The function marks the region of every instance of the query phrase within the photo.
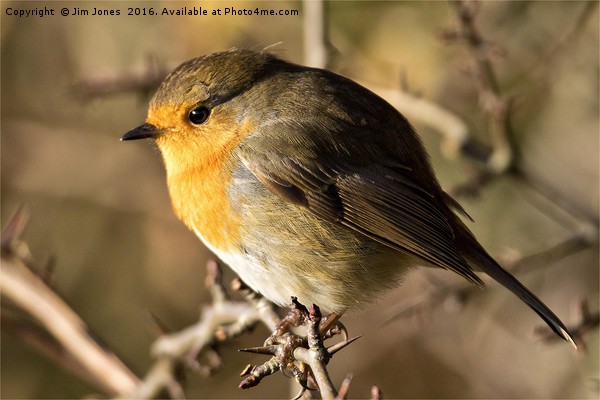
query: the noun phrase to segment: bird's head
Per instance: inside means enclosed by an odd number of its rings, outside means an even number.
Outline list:
[[[150,103],[146,123],[126,133],[121,140],[131,140],[147,138],[154,139],[162,154],[169,174],[177,173],[221,160],[224,154],[253,130],[256,122],[252,117],[256,108],[256,94],[252,94],[252,88],[274,69],[268,67],[282,62],[268,53],[249,50],[233,49],[228,51],[210,54],[187,61],[172,72],[162,83]]]

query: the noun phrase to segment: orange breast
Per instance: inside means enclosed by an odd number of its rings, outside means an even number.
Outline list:
[[[174,209],[178,217],[214,249],[226,251],[239,247],[240,239],[240,216],[231,208],[228,191],[232,178],[232,171],[237,161],[232,154],[234,149],[254,128],[254,124],[248,119],[240,121],[236,107],[217,107],[213,109],[210,117],[205,124],[194,126],[184,119],[178,120],[175,116],[188,114],[184,111],[192,106],[184,104],[171,104],[150,112],[147,121],[166,131],[155,140],[163,156],[167,173],[167,181]]]
[[[238,246],[240,241],[240,219],[236,212],[232,210],[227,193],[227,189],[231,179],[231,169],[223,165],[214,164],[200,168],[190,170],[168,177],[168,185],[174,209],[177,215],[189,228],[197,233],[214,248],[225,251],[232,250]]]

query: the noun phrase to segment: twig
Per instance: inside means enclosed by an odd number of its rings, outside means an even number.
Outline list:
[[[159,66],[154,57],[149,57],[144,69],[140,72],[135,72],[114,76],[110,76],[90,78],[83,80],[74,85],[73,89],[76,95],[86,101],[91,100],[95,98],[129,92],[138,92],[145,96],[149,95],[159,86],[162,81],[168,74],[168,70]]]
[[[353,374],[348,374],[343,380],[335,400],[342,399],[346,399],[348,395],[353,376],[351,375]]]
[[[329,361],[330,357],[332,356],[324,346],[319,329],[321,318],[321,313],[319,307],[313,304],[310,311],[309,316],[308,331],[307,335],[308,341],[308,351],[302,348],[297,348],[294,352],[294,357],[300,361],[304,362],[310,366],[318,385],[321,395],[323,399],[332,399],[337,396],[337,392],[325,367]]]
[[[518,154],[513,127],[510,120],[511,115],[510,102],[501,92],[499,83],[490,58],[490,46],[481,35],[475,24],[475,17],[477,10],[481,3],[470,1],[452,0],[459,23],[458,31],[447,36],[454,39],[463,38],[474,61],[474,71],[473,75],[479,95],[480,103],[484,112],[489,116],[491,121],[490,132],[492,143],[491,151],[483,150],[489,155],[486,169],[473,176],[471,180],[453,190],[456,195],[473,195],[484,185],[492,181],[494,177],[504,173],[511,173],[513,177],[521,180],[565,210],[572,215],[577,215],[596,227],[599,225],[597,216],[582,212],[572,201],[538,180],[531,177]],[[568,32],[556,47],[547,57],[553,57],[569,41],[577,36],[597,5],[597,2],[590,1],[586,5],[572,30]],[[466,141],[463,150],[470,148],[482,148],[479,144]]]
[[[329,319],[327,324],[321,324],[321,316],[318,306],[312,305],[310,312],[294,298],[293,305],[287,316],[283,318],[267,341],[265,346],[243,349],[241,351],[263,354],[272,355],[271,359],[261,365],[255,366],[249,365],[242,371],[242,375],[247,377],[240,383],[240,388],[245,389],[258,385],[262,379],[278,371],[289,371],[304,388],[312,390],[318,389],[323,399],[333,399],[337,396],[337,392],[326,369],[327,364],[333,355],[359,338],[347,339],[328,348],[324,346],[323,339],[344,332],[344,329],[335,323],[337,318]],[[306,326],[308,334],[304,337],[291,333],[291,329],[302,325]],[[333,326],[327,332],[323,333],[327,326]]]
[[[525,256],[511,263],[504,262],[504,264],[513,274],[526,273],[538,268],[547,266],[549,263],[558,261],[571,255],[584,250],[590,247],[590,241],[583,235],[574,235],[561,242],[537,253]]]
[[[536,177],[526,171],[519,161],[515,166],[514,178],[525,185],[537,198],[528,198],[536,201],[535,206],[551,218],[556,220],[562,225],[567,225],[578,235],[584,236],[590,243],[598,240],[598,229],[600,225],[600,221],[597,214],[593,211],[583,209],[568,195],[553,187],[538,177]]]
[[[3,233],[2,248],[2,267],[0,271],[0,289],[3,300],[7,300],[28,314],[48,332],[49,336],[39,334],[23,325],[12,324],[12,328],[25,334],[23,330],[28,330],[28,341],[45,348],[45,353],[50,355],[60,364],[71,371],[76,365],[79,369],[78,375],[108,394],[113,396],[129,394],[139,383],[139,379],[109,350],[94,339],[85,323],[78,316],[14,250],[19,242],[19,236],[24,227],[22,210],[9,223]],[[50,339],[57,342],[52,345]]]
[[[395,314],[384,323],[387,324],[397,320],[411,317],[422,312],[433,308],[442,303],[450,296],[454,296],[462,302],[466,301],[471,295],[482,292],[477,287],[467,282],[463,282],[452,285],[440,285],[434,290],[412,299],[410,302],[405,302]],[[569,237],[564,241],[541,252],[519,258],[510,262],[504,262],[505,267],[514,274],[531,272],[535,269],[547,266],[549,261],[555,262],[587,248],[591,245],[585,237]]]
[[[382,393],[379,387],[377,386],[373,386],[371,389],[371,400],[378,400],[382,399]]]
[[[327,5],[325,1],[321,0],[305,0],[303,3],[303,20],[304,50],[304,61],[306,65],[319,68],[325,68],[329,65],[330,57],[329,49],[331,46],[329,42],[328,35],[327,13],[326,9]]]
[[[508,174],[515,179],[526,184],[529,189],[545,198],[545,214],[552,218],[560,217],[563,221],[570,217],[569,222],[575,232],[564,242],[569,244],[561,249],[570,252],[575,252],[587,247],[598,240],[598,228],[600,224],[597,215],[580,209],[574,201],[539,179],[532,177],[525,167],[523,158],[519,157],[515,143],[514,131],[510,119],[510,102],[502,93],[490,57],[489,46],[476,28],[475,19],[477,8],[481,3],[458,0],[452,1],[459,21],[459,29],[453,38],[461,38],[465,41],[474,61],[474,77],[483,111],[490,117],[490,132],[493,146],[487,163],[487,168],[477,173],[470,180],[451,191],[456,195],[475,195],[485,185],[501,174]],[[568,33],[563,40],[567,41],[576,36],[596,5],[588,2],[572,32]],[[545,252],[545,256],[564,257],[560,252]],[[555,48],[556,52],[564,44],[560,44]],[[542,203],[538,201],[538,206]]]
[[[23,321],[17,316],[2,309],[0,316],[1,327],[3,331],[11,334],[42,354],[67,371],[85,382],[104,391],[105,385],[103,381],[89,372],[81,362],[59,343],[44,329],[34,324]],[[108,391],[105,391],[106,394],[112,394]]]
[[[271,331],[275,330],[276,327],[280,320],[279,316],[275,311],[273,304],[264,297],[255,292],[250,288],[239,278],[234,278],[231,284],[233,290],[243,295],[243,296],[248,303],[254,306],[259,313],[261,320],[266,327]]]
[[[594,0],[590,0],[584,3],[583,9],[575,22],[572,26],[558,41],[548,53],[538,58],[534,66],[528,70],[524,72],[518,77],[514,79],[516,82],[525,81],[524,77],[529,77],[540,74],[540,72],[546,70],[549,65],[553,65],[556,58],[563,50],[570,48],[583,31],[598,5],[598,1]]]
[[[488,170],[496,174],[503,173],[511,167],[515,157],[514,134],[510,121],[510,102],[502,96],[497,78],[492,64],[489,58],[489,47],[478,31],[475,25],[474,17],[478,3],[457,0],[453,2],[460,25],[458,36],[465,40],[474,60],[474,76],[478,91],[480,104],[485,113],[490,117],[490,132],[492,143],[492,152],[486,164]]]
[[[429,126],[442,134],[442,139],[441,148],[444,155],[449,158],[455,158],[462,150],[470,140],[469,129],[463,120],[455,114],[437,104],[422,98],[417,97],[397,89],[390,89],[370,86],[370,89],[383,98],[400,111],[412,120],[417,120],[422,123]]]
[[[324,347],[323,340],[338,334],[346,334],[345,328],[334,318],[328,318],[321,327],[321,317],[317,307],[313,306],[310,313],[298,303],[286,318],[280,319],[271,303],[251,290],[238,279],[233,281],[233,287],[243,295],[246,301],[234,302],[222,283],[221,270],[215,261],[209,261],[206,284],[213,298],[212,304],[204,308],[199,322],[179,332],[167,334],[164,325],[156,317],[151,316],[152,327],[160,336],[152,346],[152,354],[156,359],[142,382],[113,354],[93,339],[84,323],[45,282],[40,275],[33,272],[25,262],[16,256],[14,249],[21,246],[19,236],[25,227],[26,214],[21,210],[9,223],[3,234],[2,249],[1,289],[4,306],[12,304],[29,313],[44,329],[19,322],[3,309],[2,316],[3,327],[12,331],[71,371],[112,396],[131,398],[151,398],[167,395],[172,398],[184,398],[185,394],[179,380],[181,367],[187,366],[201,372],[210,373],[221,364],[216,348],[217,343],[230,339],[250,330],[259,322],[275,332],[271,339],[273,344],[267,353],[278,355],[260,366],[247,368],[248,377],[240,386],[248,387],[258,384],[265,376],[281,370],[289,371],[306,388],[313,390],[318,387],[323,398],[332,399],[336,392],[325,367],[330,357],[358,338],[346,339],[328,348]],[[290,334],[288,328],[306,324],[309,334],[305,337]],[[209,364],[205,367],[198,362],[198,356],[201,352],[207,356]]]
[[[137,398],[154,398],[164,389],[170,389],[175,393],[180,393],[180,387],[175,377],[175,372],[183,363],[198,370],[197,355],[204,351],[213,351],[211,347],[216,343],[228,340],[252,329],[259,321],[269,327],[273,326],[273,321],[277,316],[272,305],[267,305],[262,297],[245,293],[246,298],[252,297],[252,302],[238,302],[232,301],[223,284],[221,271],[216,261],[212,260],[207,263],[208,272],[206,284],[213,298],[212,304],[204,308],[200,320],[195,324],[181,331],[161,336],[152,346],[152,354],[157,360],[146,375],[142,383],[132,395]],[[244,285],[238,283],[238,290],[244,290]],[[182,397],[178,394],[173,397]]]

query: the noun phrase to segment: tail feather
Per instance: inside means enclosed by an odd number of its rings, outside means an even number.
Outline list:
[[[561,320],[536,296],[522,284],[511,274],[498,265],[489,255],[484,262],[478,263],[479,268],[495,280],[511,291],[539,315],[556,334],[568,342],[577,349],[577,347],[572,336]]]
[[[477,241],[467,227],[457,218],[459,228],[456,232],[455,242],[465,257],[481,270],[515,294],[520,299],[524,302],[543,319],[552,330],[560,337],[568,342],[577,349],[577,346],[572,336],[564,324],[543,302],[521,283],[511,274],[500,266],[483,248]]]

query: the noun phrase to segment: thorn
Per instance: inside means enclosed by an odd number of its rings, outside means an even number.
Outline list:
[[[379,387],[377,386],[372,386],[371,391],[371,400],[380,400],[382,397],[382,393]]]
[[[254,367],[250,364],[247,364],[245,368],[241,371],[240,376],[241,377],[245,376],[246,375],[250,374],[250,373]]]
[[[20,205],[4,228],[2,232],[2,237],[0,241],[0,245],[3,250],[8,251],[12,250],[13,245],[19,240],[26,226],[30,216],[29,212],[25,209],[24,205]]]
[[[167,327],[165,323],[158,318],[153,312],[147,310],[145,319],[151,332],[157,337],[159,337],[166,334],[170,331]]]
[[[338,394],[335,399],[346,399],[349,391],[350,385],[352,381],[353,377],[352,373],[348,373],[342,382],[339,389]]]
[[[210,259],[207,263],[206,267],[207,269],[207,275],[205,280],[205,284],[207,288],[211,288],[213,286],[218,282],[221,282],[222,276],[222,271],[218,262],[214,259]]]
[[[56,257],[51,255],[41,269],[40,274],[40,276],[44,282],[50,286],[52,284],[53,280],[54,272],[56,264]]]
[[[357,340],[363,336],[359,335],[347,340],[338,343],[327,348],[328,353],[332,356],[336,353],[349,345],[353,342]]]
[[[276,351],[274,346],[260,346],[256,347],[252,347],[248,348],[240,349],[237,351],[259,354],[271,355],[275,355]]]

